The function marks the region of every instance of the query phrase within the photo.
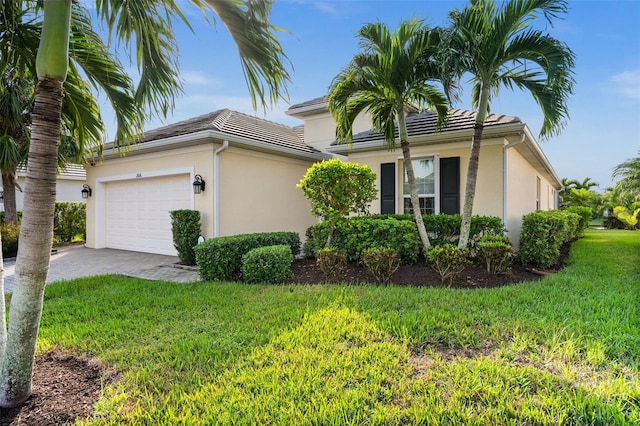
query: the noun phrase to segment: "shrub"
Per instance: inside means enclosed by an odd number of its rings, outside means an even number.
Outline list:
[[[249,283],[282,283],[293,276],[291,269],[291,265],[293,258],[290,246],[286,245],[275,245],[256,248],[250,251],[243,256],[242,271],[243,281]]]
[[[239,278],[241,271],[243,256],[253,249],[260,247],[285,244],[289,246],[293,255],[300,252],[300,239],[298,234],[294,232],[269,232],[267,233],[243,234],[239,235],[220,237],[209,239],[194,248],[196,259],[201,279],[206,281],[217,280],[226,280]]]
[[[419,257],[422,248],[413,216],[409,215],[378,215],[365,217],[348,217],[337,224],[332,242],[333,246],[347,253],[349,262],[358,262],[364,249],[379,247],[387,247],[394,250],[402,263],[408,264],[415,263]],[[461,220],[461,215],[424,215],[425,225],[433,245],[456,244]],[[502,235],[504,231],[504,226],[500,218],[485,216],[473,216],[471,229],[472,241],[476,241],[483,235]],[[307,230],[304,250],[305,256],[312,257],[320,248],[324,247],[328,232],[327,224],[323,222],[315,225]]]
[[[486,235],[480,239],[476,245],[479,256],[485,261],[488,273],[493,274],[501,274],[507,272],[512,259],[511,248],[509,237],[501,236]]]
[[[20,229],[20,225],[10,224],[4,224],[0,226],[0,233],[2,241],[2,254],[4,258],[11,257],[15,257],[17,253]]]
[[[184,209],[182,210],[175,210],[170,212],[172,228],[173,242],[178,254],[180,261],[187,265],[196,265],[196,260],[194,248],[198,244],[198,239],[201,233],[200,211]]]
[[[393,249],[385,248],[369,248],[362,251],[361,259],[369,272],[373,275],[377,282],[387,284],[390,282],[391,276],[400,266],[400,262]]]
[[[444,245],[434,247],[427,253],[427,260],[430,266],[440,275],[442,283],[446,282],[450,285],[455,277],[471,263],[468,258],[470,252],[466,249],[461,249],[451,244],[442,244]]]
[[[344,270],[347,263],[347,257],[345,253],[335,248],[330,247],[321,249],[316,254],[317,259],[316,261],[322,272],[327,279],[332,281],[336,281]]]
[[[338,221],[351,213],[366,214],[372,200],[376,199],[377,193],[375,186],[376,175],[372,171],[369,166],[348,162],[344,162],[338,159],[332,159],[313,164],[307,171],[297,187],[303,190],[305,196],[311,200],[311,213],[328,221],[327,238],[323,247],[330,247],[335,226]]]
[[[79,235],[84,241],[86,238],[86,204],[81,202],[56,202],[54,214],[54,240],[56,243],[71,242]]]
[[[575,238],[578,232],[580,218],[577,214],[564,211],[552,210],[550,211],[537,211],[524,216],[520,238],[520,248],[517,254],[518,259],[524,264],[546,268],[553,266],[558,262],[561,246]]]
[[[581,235],[588,227],[593,215],[593,211],[591,207],[579,206],[570,206],[565,209],[565,211],[577,214],[580,218],[579,223],[579,234]]]

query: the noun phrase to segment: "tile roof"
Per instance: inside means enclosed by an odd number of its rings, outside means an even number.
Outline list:
[[[456,109],[450,111],[448,124],[439,130],[436,129],[437,119],[437,114],[432,111],[426,110],[407,118],[407,129],[409,137],[423,136],[439,132],[443,133],[457,130],[472,129],[475,121],[476,112]],[[522,123],[518,117],[490,114],[484,124],[486,127],[510,123]],[[381,133],[370,130],[353,135],[353,144],[382,140],[383,137]],[[335,141],[333,145],[338,144]]]
[[[327,97],[326,96],[322,96],[322,97],[315,98],[307,101],[292,105],[289,107],[288,111],[315,106],[320,106],[324,105],[327,101]]]
[[[302,153],[314,154],[320,152],[305,144],[300,129],[288,127],[288,126],[227,109],[220,110],[162,127],[144,132],[137,143],[142,143],[174,137],[209,130],[227,134],[230,138],[235,137],[252,140],[274,146],[296,150]]]

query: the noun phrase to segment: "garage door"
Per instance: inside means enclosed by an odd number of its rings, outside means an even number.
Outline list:
[[[180,209],[191,209],[191,199],[192,195],[190,176],[186,174],[173,176],[111,182],[106,185],[106,246],[110,248],[161,254],[177,255],[172,239],[170,211]]]

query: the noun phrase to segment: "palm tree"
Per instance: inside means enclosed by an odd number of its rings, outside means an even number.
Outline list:
[[[559,133],[568,117],[567,101],[573,90],[573,76],[574,54],[565,44],[550,36],[530,27],[530,23],[541,13],[550,25],[553,19],[567,11],[567,2],[563,0],[508,0],[498,8],[493,0],[476,0],[461,11],[456,9],[450,13],[451,30],[445,62],[453,74],[460,77],[469,72],[473,86],[472,106],[477,109],[468,168],[459,245],[460,249],[468,245],[471,218],[475,193],[480,149],[485,119],[488,115],[491,98],[497,95],[499,87],[516,88],[529,91],[543,112],[543,122],[540,137],[547,137]]]
[[[615,178],[621,178],[621,180],[617,182],[616,187],[624,194],[632,197],[639,198],[640,196],[640,150],[639,153],[639,157],[627,159],[626,161],[616,166],[613,170],[612,176]]]
[[[189,26],[186,16],[174,0],[96,0],[96,14],[106,25],[112,36],[120,43],[136,42],[132,47],[141,75],[140,82],[135,89],[123,69],[109,69],[111,56],[105,45],[93,31],[86,33],[85,43],[77,43],[70,37],[76,24],[92,26],[89,16],[83,8],[72,0],[50,0],[38,1],[6,0],[3,4],[5,14],[14,22],[20,11],[41,9],[41,13],[22,15],[28,19],[42,19],[36,62],[37,81],[33,111],[20,242],[15,270],[15,289],[12,297],[7,336],[0,373],[0,407],[18,406],[31,395],[31,376],[52,240],[58,143],[60,139],[63,98],[87,82],[73,81],[80,68],[91,84],[103,89],[117,114],[116,146],[132,141],[150,116],[166,114],[173,106],[175,98],[181,93],[176,46],[172,25],[179,21]],[[264,107],[286,95],[286,84],[290,81],[281,47],[274,34],[277,29],[268,22],[272,0],[191,0],[206,13],[212,9],[232,35],[240,52],[241,61],[255,106],[259,101]],[[84,49],[91,45],[103,48],[104,54],[89,65],[73,59],[82,56]],[[0,70],[4,70],[9,63],[27,62],[18,44],[12,44],[13,57],[0,59]],[[111,86],[101,87],[97,76],[111,72]],[[79,134],[79,142],[88,135],[72,123],[67,124]],[[81,111],[84,105],[75,102],[71,107]],[[12,38],[1,42],[16,43]],[[64,80],[74,82],[68,86]]]
[[[373,127],[383,133],[385,145],[390,149],[394,148],[398,137],[401,147],[409,186],[413,212],[425,253],[430,249],[430,243],[423,221],[410,151],[406,123],[406,112],[430,106],[437,110],[439,125],[445,122],[448,109],[447,97],[432,84],[437,80],[437,67],[434,59],[439,45],[439,33],[426,27],[421,20],[409,20],[401,23],[393,35],[384,23],[372,23],[364,25],[358,32],[362,51],[354,56],[351,62],[334,78],[329,88],[328,107],[336,121],[336,135],[339,142],[351,142],[354,119],[362,112],[370,113]]]
[[[0,167],[2,179],[4,212],[4,223],[17,224],[16,189],[17,168],[25,159],[30,135],[29,128],[30,121],[29,112],[33,99],[34,84],[27,75],[10,66],[0,77],[1,81],[0,86]]]

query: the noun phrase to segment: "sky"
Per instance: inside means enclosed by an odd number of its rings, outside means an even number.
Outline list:
[[[365,23],[381,21],[393,31],[402,20],[417,18],[432,26],[446,26],[448,12],[455,8],[465,8],[466,1],[440,0],[276,0],[272,10],[271,22],[289,32],[277,35],[292,65],[288,104],[282,101],[266,112],[253,110],[235,45],[223,25],[212,26],[205,23],[200,12],[183,0],[179,0],[194,26],[193,33],[180,25],[176,26],[181,71],[185,92],[177,101],[175,110],[165,121],[151,121],[146,129],[173,123],[224,108],[246,113],[291,126],[302,124],[300,120],[288,116],[284,113],[291,105],[325,95],[332,80],[359,50],[356,32]],[[587,177],[600,184],[600,191],[613,185],[612,169],[625,160],[640,155],[640,8],[640,0],[569,0],[569,12],[550,26],[543,20],[538,20],[536,26],[568,45],[576,55],[574,94],[568,103],[570,119],[560,135],[543,141],[538,138],[541,147],[560,178],[583,180]],[[542,112],[530,94],[503,88],[491,104],[491,112],[519,117],[537,136],[541,128]],[[462,99],[452,107],[471,110],[470,87],[465,84]],[[104,116],[109,128],[109,135],[113,135],[113,117],[105,107]]]

